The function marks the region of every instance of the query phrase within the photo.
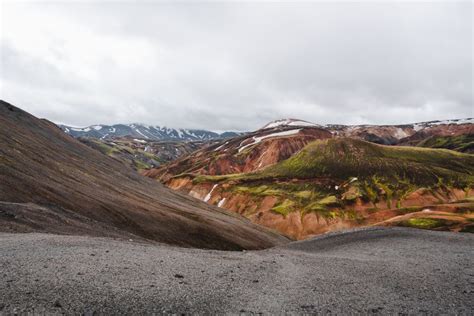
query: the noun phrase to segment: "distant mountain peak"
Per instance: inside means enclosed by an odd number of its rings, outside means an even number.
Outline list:
[[[264,129],[273,128],[280,126],[304,126],[317,127],[320,125],[303,120],[291,118],[284,118],[286,119],[281,119],[272,121],[267,124],[260,129]]]

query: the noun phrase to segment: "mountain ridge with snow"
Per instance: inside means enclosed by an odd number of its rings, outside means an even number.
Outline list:
[[[179,129],[149,125],[138,123],[134,123],[130,124],[123,124],[105,125],[97,124],[81,128],[64,125],[58,125],[64,132],[74,137],[88,137],[102,139],[111,139],[115,137],[132,137],[140,139],[153,140],[170,140],[193,141],[199,140],[201,141],[233,137],[241,135],[241,133],[229,131],[219,133],[206,130],[196,129]]]
[[[273,128],[281,126],[309,126],[325,128],[346,127],[346,128],[355,127],[372,127],[376,126],[383,127],[412,126],[416,129],[417,127],[424,126],[424,127],[438,125],[447,125],[454,124],[458,125],[463,124],[474,124],[474,118],[461,118],[457,119],[437,120],[418,122],[411,123],[393,124],[319,124],[311,122],[304,120],[292,118],[285,118],[272,121],[268,123],[259,129],[266,129]]]

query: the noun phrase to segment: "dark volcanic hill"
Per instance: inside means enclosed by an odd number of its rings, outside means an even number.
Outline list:
[[[222,249],[259,249],[285,243],[286,239],[254,224],[236,214],[232,214],[166,188],[152,180],[142,177],[119,161],[111,158],[81,143],[63,132],[51,122],[39,119],[5,102],[0,101],[0,202],[0,230],[10,232],[54,232],[145,239],[181,246]]]

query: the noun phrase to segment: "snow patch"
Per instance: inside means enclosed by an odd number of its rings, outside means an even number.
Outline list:
[[[228,144],[228,141],[226,142],[215,149],[213,150],[216,151],[217,151],[224,147],[224,146]]]
[[[313,123],[301,120],[289,119],[282,119],[280,120],[276,120],[265,125],[262,129],[265,129],[272,128],[280,126],[312,126],[314,127],[319,125]]]
[[[240,147],[238,150],[239,153],[243,151],[245,149],[249,147],[259,143],[263,140],[269,138],[276,137],[293,135],[298,133],[302,130],[300,129],[293,129],[295,130],[291,130],[280,132],[274,133],[267,135],[266,135],[259,137],[253,137],[253,142],[246,145]]]
[[[215,184],[212,188],[210,192],[207,194],[203,200],[204,202],[208,202],[210,200],[212,193],[214,190],[218,185],[219,184]]]
[[[75,128],[71,127],[71,130],[78,132],[89,132],[91,129],[89,127],[83,128]]]
[[[457,119],[447,120],[432,122],[428,122],[429,125],[441,125],[458,124],[456,125],[465,124],[474,124],[474,118],[467,118],[463,119]]]
[[[139,139],[133,139],[133,141],[141,143],[147,143],[147,141]]]
[[[134,130],[142,136],[147,139],[149,138],[149,137],[145,135],[136,128]]]
[[[223,198],[223,199],[219,201],[217,205],[218,207],[222,207],[225,202],[226,198]]]
[[[394,134],[395,138],[400,139],[410,136],[401,128],[397,128],[397,129]]]
[[[356,177],[354,177],[348,182],[351,183],[358,180],[358,178]]]

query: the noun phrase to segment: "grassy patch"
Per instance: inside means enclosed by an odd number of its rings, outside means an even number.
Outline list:
[[[411,218],[407,220],[403,222],[402,221],[402,226],[425,229],[431,229],[443,226],[445,221],[440,219],[426,218]]]
[[[339,202],[336,196],[328,196],[318,201],[317,203],[324,206],[338,206],[339,204]]]
[[[285,217],[291,212],[294,210],[293,208],[295,204],[293,201],[286,199],[281,203],[272,208],[272,212],[273,211],[284,216]]]
[[[301,191],[297,192],[294,194],[297,198],[304,199],[310,199],[312,197],[313,193],[312,191],[306,190],[305,191]]]
[[[135,160],[134,163],[137,169],[138,170],[149,169],[151,166],[139,160]]]

